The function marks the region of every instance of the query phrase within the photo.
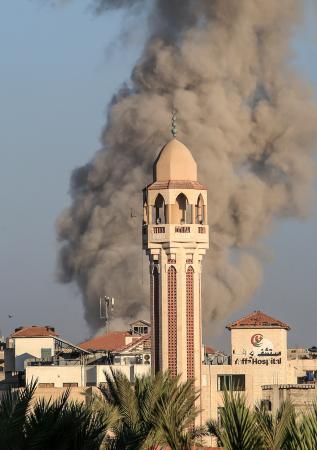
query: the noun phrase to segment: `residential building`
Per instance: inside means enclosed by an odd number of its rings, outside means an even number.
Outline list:
[[[87,387],[98,386],[106,382],[106,374],[111,374],[111,370],[118,370],[126,374],[131,382],[134,382],[136,376],[150,373],[151,367],[151,345],[150,322],[140,320],[130,324],[130,330],[122,332],[113,332],[93,338],[77,346],[59,336],[53,327],[44,326],[18,327],[7,340],[7,347],[5,351],[5,379],[0,388],[23,386],[33,381],[37,381],[37,395],[49,392],[59,395],[61,389],[70,388],[75,389],[75,392],[86,392]]]
[[[54,328],[49,326],[34,326],[29,327],[20,327],[16,329],[7,340],[7,345],[5,351],[5,379],[7,383],[12,386],[21,386],[30,381],[38,379],[39,387],[51,386],[56,385],[61,386],[71,383],[73,378],[77,386],[84,385],[83,376],[79,374],[81,365],[83,367],[91,353],[63,339],[56,333]],[[65,367],[79,366],[73,370],[74,373],[70,374],[70,370]]]

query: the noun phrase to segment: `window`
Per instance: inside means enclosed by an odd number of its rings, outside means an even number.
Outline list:
[[[195,207],[196,216],[195,221],[198,224],[204,224],[205,222],[205,209],[203,199],[201,193],[198,198],[197,203]]]
[[[160,194],[158,194],[157,198],[156,198],[154,207],[153,208],[153,215],[152,220],[154,224],[164,224],[166,223],[166,219],[165,202],[163,196]]]
[[[267,399],[263,400],[261,400],[261,408],[262,408],[267,411],[271,411],[272,409],[271,401]]]
[[[52,355],[52,351],[51,348],[41,348],[41,359],[45,359],[46,360],[51,359]]]
[[[78,383],[72,382],[65,382],[64,384],[63,382],[63,387],[78,387]]]
[[[185,224],[192,223],[191,210],[191,206],[188,202],[187,198],[184,194],[180,193],[176,199],[177,209],[178,209],[177,214],[176,223]]]
[[[54,383],[38,383],[38,387],[43,388],[52,388],[54,387]]]
[[[238,375],[218,375],[218,385],[217,387],[218,391],[230,390],[237,391],[245,391],[245,376],[244,374]]]
[[[145,226],[148,222],[148,206],[146,202],[144,202],[143,211],[143,223]]]

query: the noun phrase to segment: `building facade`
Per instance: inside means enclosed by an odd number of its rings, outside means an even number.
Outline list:
[[[217,419],[219,410],[223,405],[223,393],[226,388],[243,393],[249,405],[253,406],[263,402],[269,410],[275,413],[285,399],[293,400],[296,407],[302,409],[316,401],[317,365],[317,359],[312,356],[307,357],[307,352],[288,352],[287,338],[290,327],[285,323],[259,311],[255,311],[247,316],[226,326],[231,335],[231,354],[229,359],[223,360],[220,364],[216,361],[211,364],[202,364],[202,386],[201,390],[202,404],[202,411],[201,424],[210,418]],[[297,354],[297,359],[293,356]]]
[[[200,390],[202,360],[201,287],[202,259],[209,245],[209,231],[207,221],[207,188],[197,181],[197,166],[189,149],[176,139],[172,139],[161,151],[154,165],[154,181],[144,189],[143,246],[150,260],[152,343],[152,369],[154,373],[169,370],[172,376],[180,374],[183,380],[190,379],[195,380],[196,386]]]

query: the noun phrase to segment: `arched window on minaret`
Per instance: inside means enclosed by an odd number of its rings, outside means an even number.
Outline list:
[[[175,223],[183,224],[192,223],[192,219],[191,206],[188,202],[188,200],[186,196],[182,193],[177,196],[176,201],[176,221]]]
[[[205,210],[203,198],[201,194],[200,194],[197,200],[197,203],[195,209],[195,215],[196,217],[195,222],[198,224],[205,224]]]
[[[163,197],[160,193],[156,198],[155,203],[153,209],[153,223],[156,224],[165,224],[166,222],[166,213],[165,202]]]
[[[143,223],[144,225],[148,224],[148,206],[147,202],[144,202],[143,209]]]

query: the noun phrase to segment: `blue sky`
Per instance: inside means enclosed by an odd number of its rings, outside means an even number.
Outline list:
[[[138,36],[128,45],[121,46],[118,32],[124,19],[122,13],[113,13],[97,18],[90,13],[85,0],[73,2],[56,9],[40,1],[19,0],[3,2],[0,20],[0,52],[1,56],[0,85],[0,148],[1,154],[0,177],[0,299],[1,305],[0,328],[5,336],[15,327],[26,324],[53,324],[65,338],[78,341],[88,336],[88,330],[84,321],[80,297],[75,286],[60,285],[55,281],[56,241],[54,225],[58,215],[69,203],[69,179],[72,169],[87,162],[99,147],[99,137],[105,121],[107,104],[121,83],[128,78],[132,67],[141,50],[142,41]],[[258,308],[291,324],[293,331],[289,337],[292,345],[316,345],[315,321],[316,313],[316,236],[317,216],[315,203],[311,219],[305,222],[291,221],[278,224],[266,242],[273,256],[264,265],[264,283],[257,295],[236,317]],[[308,7],[305,28],[294,38],[294,47],[297,51],[296,66],[313,84],[317,92],[317,47],[316,17]],[[222,346],[221,335],[215,342]]]

